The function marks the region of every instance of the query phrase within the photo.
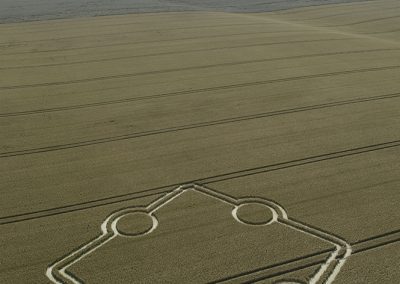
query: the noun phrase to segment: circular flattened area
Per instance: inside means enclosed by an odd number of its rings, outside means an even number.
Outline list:
[[[134,213],[129,213],[121,217],[118,221],[116,225],[117,230],[121,235],[130,236],[136,236],[144,234],[148,232],[152,229],[154,225],[153,218],[148,214],[141,212],[132,212]]]
[[[251,202],[253,203],[247,203],[243,204],[236,208],[234,213],[239,221],[247,224],[254,225],[265,225],[270,223],[274,221],[275,219],[274,213],[271,208],[266,205],[259,203]]]

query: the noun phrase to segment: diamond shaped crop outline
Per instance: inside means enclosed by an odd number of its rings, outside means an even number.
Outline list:
[[[153,223],[151,228],[141,234],[140,237],[149,234],[157,228],[158,224],[158,219],[153,214],[159,209],[177,198],[184,193],[191,190],[195,191],[233,206],[232,215],[234,219],[240,223],[250,225],[255,225],[247,223],[239,218],[236,213],[240,206],[249,203],[256,203],[267,206],[272,211],[273,215],[272,219],[267,223],[262,225],[268,225],[275,222],[279,223],[290,228],[330,243],[335,246],[335,250],[330,253],[328,258],[320,266],[310,279],[308,284],[317,284],[322,278],[326,279],[324,283],[329,284],[333,282],[352,252],[350,244],[341,238],[319,229],[289,218],[287,212],[282,206],[275,202],[264,198],[255,197],[235,198],[198,184],[184,184],[159,198],[145,207],[139,206],[134,206],[121,209],[112,213],[105,219],[101,225],[101,234],[97,237],[77,248],[52,264],[47,267],[46,274],[47,277],[52,283],[59,284],[67,283],[80,284],[84,282],[67,270],[71,266],[98,249],[113,239],[118,236],[126,237],[130,237],[119,232],[116,225],[119,220],[126,215],[131,213],[138,212],[148,214],[151,218]]]

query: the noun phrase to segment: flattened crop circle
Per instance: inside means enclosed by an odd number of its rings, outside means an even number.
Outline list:
[[[233,213],[240,222],[251,225],[266,225],[272,223],[276,218],[273,211],[270,207],[266,205],[261,203],[252,202],[248,203],[242,204],[234,209]]]
[[[130,237],[142,235],[147,233],[154,229],[156,225],[154,218],[148,214],[141,212],[132,212],[120,217],[116,225],[116,228],[119,234]]]

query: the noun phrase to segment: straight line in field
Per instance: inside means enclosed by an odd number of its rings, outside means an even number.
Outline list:
[[[183,184],[195,183],[208,185],[218,182],[249,176],[291,168],[346,157],[369,153],[400,146],[400,139],[394,141],[386,142],[339,151],[312,156],[306,157],[299,159],[272,164],[268,164],[263,166],[252,168],[201,178],[194,180],[182,181],[182,182],[154,188],[118,195],[111,196],[99,199],[47,209],[0,217],[0,225],[14,223],[47,217],[99,207],[112,204],[116,204],[121,202],[133,200],[144,197],[155,196],[168,193],[173,189]]]
[[[322,250],[311,254],[288,260],[284,262],[268,266],[262,267],[214,281],[211,283],[223,283],[228,281],[237,280],[243,277],[251,277],[251,280],[249,281],[240,281],[240,283],[254,283],[255,281],[259,281],[283,275],[288,273],[297,271],[319,265],[325,262],[326,255],[329,250]],[[379,248],[387,245],[396,243],[400,241],[400,230],[397,230],[370,237],[351,244],[353,250],[352,255],[353,255],[373,249]],[[375,240],[375,244],[369,244],[371,239]],[[255,273],[254,277],[250,276]],[[273,268],[279,268],[276,270]],[[302,262],[307,262],[303,264]]]
[[[82,147],[115,142],[119,141],[128,140],[157,135],[187,130],[234,123],[265,118],[302,112],[342,106],[354,104],[364,103],[388,99],[395,99],[400,97],[400,93],[394,93],[392,94],[347,100],[301,107],[280,110],[243,116],[234,117],[211,121],[190,124],[160,129],[139,132],[101,138],[70,143],[54,145],[42,147],[6,152],[0,153],[0,158],[8,158],[18,156],[44,153]]]
[[[268,34],[272,32],[247,32],[245,33],[240,33],[216,35],[196,36],[178,38],[170,39],[172,38],[166,39],[162,39],[139,41],[135,41],[120,43],[113,43],[100,45],[81,47],[74,47],[59,49],[36,50],[34,51],[25,51],[10,53],[4,53],[1,55],[10,55],[29,54],[42,53],[55,52],[76,50],[93,49],[108,47],[125,46],[129,46],[143,44],[153,43],[172,42],[190,40],[218,38],[218,39],[228,37],[244,35]],[[332,38],[313,40],[316,41],[342,40],[357,40],[357,38],[350,38],[343,37],[339,38]],[[289,40],[285,43],[291,43]],[[278,42],[274,44],[279,44]],[[315,31],[312,32],[315,33]]]
[[[75,61],[54,63],[34,65],[24,65],[18,66],[0,67],[0,70],[10,70],[32,68],[38,68],[58,66],[65,66],[74,65],[103,62],[114,61],[137,58],[141,58],[176,54],[195,53],[195,52],[210,51],[233,49],[242,48],[252,47],[256,47],[280,44],[288,44],[287,40],[282,42],[278,42],[258,43],[234,45],[219,47],[205,48],[193,49],[178,51],[174,51],[153,53],[134,55],[123,56],[99,59],[87,60],[81,60]],[[371,52],[392,51],[396,51],[400,50],[400,48],[380,48],[378,49],[367,49],[359,50],[341,51],[321,53],[290,56],[263,59],[249,60],[249,63],[254,63],[268,61],[274,61],[283,60],[312,57],[348,54],[367,53]],[[301,43],[308,42],[310,40],[303,41],[302,39]],[[245,60],[240,62],[246,62]]]

